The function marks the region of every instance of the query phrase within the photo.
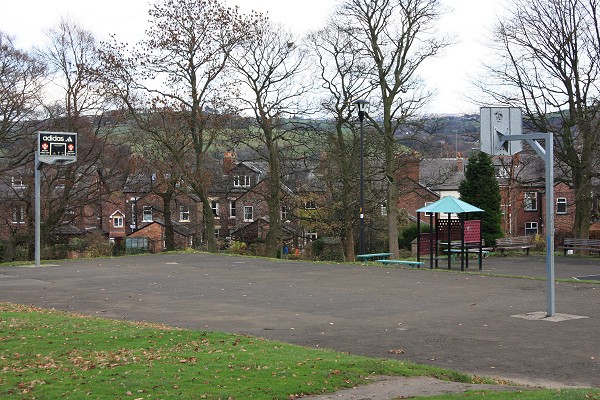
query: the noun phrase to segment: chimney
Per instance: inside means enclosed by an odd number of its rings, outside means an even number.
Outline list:
[[[231,172],[234,168],[236,163],[236,156],[235,151],[230,149],[231,150],[227,150],[224,152],[223,163],[223,170],[225,174],[227,174]]]

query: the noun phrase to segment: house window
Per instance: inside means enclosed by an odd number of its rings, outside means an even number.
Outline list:
[[[248,175],[241,176],[237,175],[238,176],[234,176],[234,187],[250,187],[250,176]]]
[[[116,228],[122,228],[124,225],[124,220],[122,215],[116,215],[112,217],[113,227]]]
[[[189,207],[187,206],[180,206],[179,209],[179,221],[182,222],[189,222],[190,220],[190,216]]]
[[[315,209],[317,208],[316,204],[314,200],[309,200],[305,202],[305,209],[307,210],[311,209]]]
[[[13,206],[12,213],[12,222],[15,223],[21,224],[25,222],[25,209],[24,205],[15,205],[17,206]]]
[[[215,238],[219,238],[220,236],[220,227],[215,227],[214,231],[215,237]]]
[[[152,206],[144,206],[143,208],[143,212],[142,221],[145,222],[152,222],[153,220],[153,211]]]
[[[253,220],[253,207],[251,206],[245,206],[244,209],[244,221],[247,222],[252,222]]]
[[[24,183],[22,178],[20,177],[12,177],[12,187],[18,189],[22,189],[26,187],[26,186]]]
[[[496,178],[499,179],[505,179],[509,178],[509,173],[507,169],[509,167],[502,165],[498,166],[497,165],[496,174]]]
[[[381,216],[387,216],[387,203],[385,201],[380,204],[380,210]]]
[[[527,192],[525,193],[524,204],[524,210],[527,211],[537,211],[537,192]]]
[[[307,245],[312,241],[313,241],[317,240],[318,236],[317,233],[312,232],[310,233],[305,233],[305,240],[304,238],[305,245]]]
[[[219,218],[219,203],[217,200],[213,200],[212,202],[211,200],[211,207],[213,212],[213,216],[216,218]]]
[[[229,205],[229,214],[230,218],[235,218],[237,214],[236,211],[236,201],[234,200],[230,200]]]
[[[538,233],[538,223],[536,222],[526,222],[525,225],[525,235],[537,235]]]
[[[557,197],[556,212],[558,214],[566,214],[567,212],[567,199],[564,197],[559,197],[558,199]]]
[[[433,216],[433,213],[429,212],[425,212],[424,215],[428,217]],[[430,205],[434,203],[432,202],[425,202],[425,207]]]
[[[280,216],[282,221],[286,221],[288,219],[289,211],[288,207],[286,206],[281,206],[281,212]]]

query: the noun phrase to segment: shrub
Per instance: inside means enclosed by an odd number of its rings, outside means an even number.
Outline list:
[[[229,247],[229,252],[236,254],[245,254],[247,249],[247,245],[245,242],[235,241],[231,241]]]

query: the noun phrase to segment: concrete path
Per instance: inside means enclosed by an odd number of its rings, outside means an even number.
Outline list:
[[[170,254],[163,255],[68,261],[41,268],[0,267],[0,300],[46,307],[118,319],[143,320],[200,330],[204,329],[249,334],[317,348],[329,348],[356,354],[405,360],[459,370],[463,372],[547,387],[582,386],[600,388],[600,287],[589,283],[556,283],[556,312],[585,318],[560,320],[521,318],[533,312],[544,312],[546,308],[545,281],[490,276],[485,273],[519,275],[544,276],[546,266],[542,257],[486,258],[482,275],[436,270],[285,261],[203,254]],[[557,257],[556,278],[600,274],[600,259]]]

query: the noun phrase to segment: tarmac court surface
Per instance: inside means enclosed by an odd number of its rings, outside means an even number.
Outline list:
[[[600,387],[600,285],[588,280],[556,283],[556,313],[570,318],[545,318],[546,304],[545,260],[542,256],[485,258],[481,274],[461,273],[459,264],[449,273],[442,264],[439,269],[382,267],[374,265],[317,263],[300,261],[272,260],[216,254],[186,254],[188,253],[61,261],[54,266],[30,267],[0,267],[0,301],[32,305],[123,320],[148,321],[186,328],[248,334],[316,348],[328,348],[354,354],[398,359],[449,368],[471,374],[548,387]],[[556,256],[556,279],[600,275],[600,259],[569,256]],[[469,270],[477,273],[476,262],[471,262]],[[541,279],[523,279],[514,276],[537,277]]]

